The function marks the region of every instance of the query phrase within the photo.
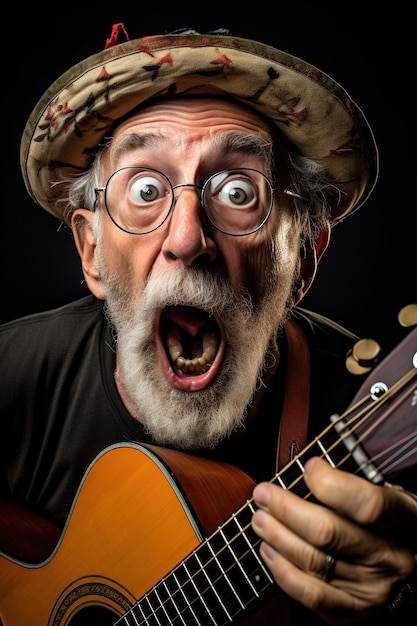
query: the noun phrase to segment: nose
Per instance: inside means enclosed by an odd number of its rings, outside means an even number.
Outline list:
[[[162,251],[167,258],[181,260],[185,266],[191,267],[198,262],[210,263],[217,257],[217,247],[211,235],[211,229],[200,200],[201,187],[193,184],[184,184],[173,187],[174,192],[177,190],[169,221],[168,232],[163,244]]]

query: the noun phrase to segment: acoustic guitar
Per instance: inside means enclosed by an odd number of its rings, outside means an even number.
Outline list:
[[[230,465],[155,446],[120,444],[104,450],[94,461],[84,476],[63,531],[54,538],[55,546],[41,561],[29,562],[7,550],[0,553],[0,618],[3,626],[116,626],[170,626],[221,626],[233,623],[258,625],[272,623],[261,613],[271,607],[286,624],[286,600],[258,553],[259,538],[251,530],[251,518],[255,508],[251,495],[254,483],[244,472]],[[378,484],[415,465],[417,461],[417,327],[373,370],[344,414],[331,417],[328,427],[270,481],[307,499],[311,497],[303,480],[304,463],[312,456],[324,457],[331,465],[362,476]],[[14,515],[5,503],[1,517],[7,516],[9,534]]]

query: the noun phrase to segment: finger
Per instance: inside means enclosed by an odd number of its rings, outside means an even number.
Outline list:
[[[255,532],[273,548],[277,552],[303,570],[320,578],[327,578],[328,574],[328,569],[327,554],[319,550],[296,534],[291,530],[264,510],[259,509],[254,514],[252,518],[252,526]]]
[[[358,588],[359,592],[349,584],[342,586],[338,584],[329,584],[319,578],[309,574],[300,569],[263,541],[260,547],[260,554],[271,571],[280,588],[291,597],[308,608],[318,613],[331,623],[345,623],[358,620],[358,616],[364,617],[371,607],[386,601],[388,585],[384,587],[361,584]]]
[[[349,553],[351,558],[365,553],[371,558],[381,539],[373,536],[368,529],[359,527],[346,518],[340,516],[333,511],[316,503],[301,499],[295,494],[269,483],[262,483],[254,488],[253,494],[256,504],[260,506],[294,534],[301,538],[306,542],[326,553],[339,554]],[[266,539],[272,541],[272,537]]]
[[[255,487],[253,492],[255,503],[270,514],[270,518],[265,518],[263,528],[260,523],[263,518],[254,513],[255,531],[281,553],[306,571],[320,571],[322,561],[312,549],[316,549],[321,553],[334,555],[340,560],[369,569],[369,575],[376,571],[387,576],[408,577],[415,566],[414,556],[410,551],[392,541],[390,534],[375,533],[372,529],[357,524],[333,511],[314,502],[309,502],[288,491],[270,483],[261,483]],[[356,571],[343,573],[348,579],[359,577]]]
[[[342,514],[362,524],[372,525],[381,528],[389,528],[401,518],[401,523],[402,532],[406,531],[406,525],[414,529],[417,512],[417,501],[404,491],[400,489],[378,486],[369,481],[344,471],[333,468],[325,460],[315,457],[307,461],[304,468],[304,481],[316,499]]]
[[[352,581],[361,583],[368,582],[372,579],[377,579],[381,575],[379,563],[371,563],[367,564],[346,560],[339,555],[331,554],[315,547],[301,538],[264,510],[259,509],[254,514],[252,520],[252,526],[257,535],[266,542],[269,547],[285,559],[291,562],[301,570],[326,582],[342,586]],[[389,582],[388,569],[384,567],[384,578],[387,584],[385,589],[389,589]],[[330,570],[329,557],[334,558],[335,562]],[[396,581],[398,577],[390,577]]]

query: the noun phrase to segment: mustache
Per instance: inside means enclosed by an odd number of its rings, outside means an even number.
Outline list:
[[[166,306],[191,306],[202,309],[210,313],[224,314],[231,315],[236,312],[245,313],[250,316],[253,312],[251,296],[247,293],[238,294],[227,278],[218,274],[214,274],[200,268],[178,270],[174,273],[170,270],[166,272],[155,272],[150,275],[142,294],[142,304],[144,309],[149,311]]]

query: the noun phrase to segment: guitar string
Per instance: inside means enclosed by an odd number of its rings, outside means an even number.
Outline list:
[[[362,411],[351,416],[353,412],[358,411],[362,405],[372,399],[370,394],[354,405],[350,409],[340,416],[323,431],[320,436],[315,439],[300,453],[294,458],[290,465],[293,465],[296,461],[300,466],[300,457],[304,456],[313,446],[317,444],[324,435],[329,433],[333,428],[337,424],[341,425],[345,431],[343,435],[328,448],[323,454],[321,458],[325,457],[348,438],[355,434],[354,428],[365,425],[368,419],[379,410],[381,406],[385,404],[403,390],[404,386],[411,382],[417,375],[416,369],[410,371],[406,374],[381,396],[372,402],[371,406],[365,406]],[[371,424],[367,430],[358,437],[354,447],[355,450],[363,443],[373,430],[373,424]],[[367,464],[377,459],[382,453],[375,455],[357,467],[354,474],[361,472]],[[341,467],[346,461],[352,457],[351,450],[346,449],[348,453],[338,463],[336,467]],[[378,425],[386,419],[393,411],[391,406],[388,411],[382,414],[378,421]],[[395,406],[396,407],[409,395],[414,391],[410,388],[399,400]],[[289,489],[295,487],[298,482],[302,480],[302,476],[298,476],[296,480],[285,487]],[[393,462],[402,460],[397,451],[389,460]],[[281,474],[288,470],[288,465],[273,478],[271,482],[279,478]],[[306,497],[312,494],[308,493]]]
[[[395,467],[395,461],[400,460],[405,460],[413,450],[411,449],[409,454],[405,455],[404,443],[409,446],[413,441],[413,437],[417,431],[413,431],[403,439],[399,439],[377,454],[374,454],[371,460],[378,462],[378,466],[382,473],[386,472],[387,473]],[[379,425],[385,421],[386,417],[392,413],[399,407],[401,403],[411,395],[412,391],[410,388],[410,390],[398,398],[380,417],[371,424],[363,435],[361,440],[364,441]],[[396,447],[397,449],[396,454],[386,458],[385,460],[379,462],[378,461],[385,456],[387,452],[392,452]],[[358,471],[363,469],[367,463],[365,463],[358,467]],[[360,441],[358,441],[356,447],[360,445]],[[376,409],[374,408],[374,414]]]
[[[354,434],[353,425],[357,428],[359,419],[359,425],[363,425],[369,417],[375,413],[377,409],[402,390],[416,375],[416,369],[409,372],[389,389],[380,397],[373,401],[371,407],[365,407],[361,413],[355,415],[343,424],[343,429],[351,428],[322,454],[321,458],[327,457],[327,455],[342,443],[345,438],[350,437]],[[248,505],[252,511],[253,498],[251,498],[209,537],[202,542],[188,557],[175,567],[173,571],[179,570],[183,563],[193,557],[202,546],[209,543],[214,536],[218,536],[222,529],[239,515]],[[371,395],[368,395],[343,414],[332,423],[322,432],[321,437],[333,430],[335,423],[341,423],[365,403],[371,399]],[[299,457],[305,456],[319,441],[319,438],[316,438],[269,482],[274,482],[285,472],[296,463],[300,467],[304,469]],[[251,528],[251,524],[247,524],[239,533],[227,541],[227,543],[211,558],[206,563],[205,567],[216,560],[217,556],[230,547],[230,545],[249,529]],[[377,426],[386,419],[387,415],[393,412],[390,406],[390,410],[386,412],[359,437],[354,447],[356,449]],[[398,441],[387,450],[396,449],[390,458],[385,460],[383,464],[386,468],[388,461],[392,464],[388,467],[394,467],[395,460],[403,459],[402,453],[404,449],[404,445],[398,450]],[[150,595],[152,591],[167,579],[165,576],[161,581],[146,593],[132,608],[129,613]],[[386,449],[384,452],[374,456],[357,468],[354,473],[358,473],[368,463],[375,460],[387,451]],[[261,540],[257,539],[253,544],[241,557],[241,559],[254,551],[256,547],[260,544]],[[212,588],[223,577],[219,576],[218,578],[212,581],[212,585],[200,590],[198,594],[202,595]],[[341,467],[346,460],[352,457],[351,449],[338,463],[335,467]],[[293,488],[296,484],[302,480],[302,476],[300,476],[288,486],[282,485],[287,489]],[[190,578],[194,578],[204,570],[200,567]],[[394,405],[395,409],[404,399],[404,395]],[[233,564],[225,571],[225,574],[237,565]],[[312,494],[309,492],[303,497],[306,499]],[[188,579],[181,587],[191,583]],[[180,590],[176,590],[173,595],[180,592]],[[156,618],[155,613],[149,616]],[[409,446],[410,442],[406,441],[406,446]],[[405,397],[409,395],[410,392],[406,392]],[[192,604],[196,601],[195,599],[190,603]],[[179,613],[178,617],[183,621]],[[170,598],[164,602],[171,601]],[[404,440],[399,443],[403,444]]]
[[[407,459],[411,454],[414,454],[417,448],[417,430],[411,433],[411,438],[410,442],[408,439],[401,440],[396,444],[398,445],[404,442],[405,445],[398,449],[398,453],[401,453],[401,460]],[[382,471],[388,473],[394,466],[390,465],[386,465],[388,459],[379,466]],[[416,444],[414,448],[410,448],[414,442]],[[375,457],[382,456],[383,452]],[[387,449],[388,451],[391,447]]]

